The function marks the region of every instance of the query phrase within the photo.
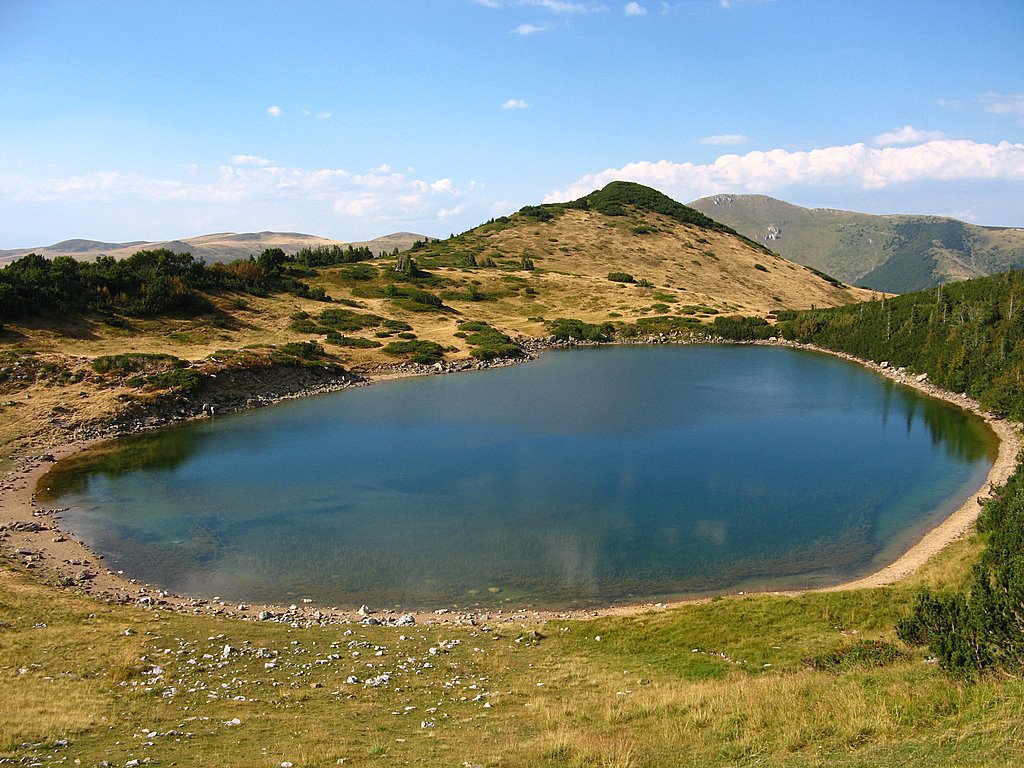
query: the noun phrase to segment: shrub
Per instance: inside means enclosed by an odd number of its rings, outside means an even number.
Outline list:
[[[624,272],[613,271],[608,273],[607,277],[609,281],[624,283],[634,283],[635,281],[634,275]]]
[[[149,375],[145,379],[147,388],[162,390],[171,389],[183,392],[191,392],[197,390],[204,379],[198,371],[191,369],[172,369],[174,370],[160,372]]]
[[[137,353],[126,353],[117,355],[100,356],[91,361],[90,366],[98,373],[121,373],[145,371],[158,367],[184,368],[189,364],[173,355],[163,354]]]
[[[577,319],[558,318],[548,324],[549,334],[556,339],[563,340],[571,339],[600,342],[610,341],[614,333],[614,326],[610,323],[605,323],[600,325],[587,323]]]
[[[423,340],[402,340],[388,343],[382,350],[384,354],[395,357],[405,357],[414,362],[422,364],[431,364],[442,360],[445,348],[435,342]]]

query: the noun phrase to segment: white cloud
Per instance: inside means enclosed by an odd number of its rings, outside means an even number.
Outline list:
[[[274,166],[257,156],[238,155],[231,158],[233,164],[182,172],[181,178],[153,179],[136,173],[98,172],[63,178],[31,178],[23,176],[0,176],[0,205],[11,203],[42,203],[52,206],[100,203],[115,209],[120,205],[150,206],[164,210],[176,204],[226,211],[264,206],[278,208],[291,206],[298,210],[315,210],[355,217],[369,217],[378,222],[436,220],[442,210],[452,210],[465,193],[448,177],[431,181],[413,178],[384,165],[364,173],[352,173],[343,169],[309,169]]]
[[[785,189],[806,186],[827,186],[866,190],[878,190],[905,183],[928,181],[998,180],[1024,183],[1024,144],[1003,141],[997,144],[945,139],[930,141],[916,146],[873,148],[861,143],[806,151],[775,150],[723,155],[709,164],[681,163],[664,160],[656,162],[643,161],[586,175],[564,189],[551,192],[544,202],[555,202],[578,198],[614,180],[629,180],[655,186],[676,199],[685,200],[726,192],[776,194]]]
[[[502,110],[519,109],[526,109],[530,106],[524,99],[509,99],[500,105]]]
[[[270,105],[266,110],[267,114],[272,117],[281,117],[284,113],[283,109],[277,105]]]
[[[647,9],[638,2],[629,2],[624,7],[624,14],[627,16],[642,16],[647,14]]]
[[[231,157],[231,163],[234,165],[251,165],[263,167],[270,165],[270,161],[267,159],[259,156],[242,154],[236,154]]]
[[[697,140],[697,143],[708,145],[734,145],[743,144],[749,142],[749,137],[743,134],[719,134],[705,137]]]
[[[549,31],[550,27],[547,25],[540,25],[528,23],[525,23],[518,26],[513,30],[513,34],[524,36],[528,36],[543,33]]]
[[[986,111],[992,114],[1018,116],[1024,121],[1024,94],[999,94],[989,92],[978,97],[978,101]]]
[[[943,139],[945,135],[939,131],[924,131],[916,129],[909,125],[879,135],[874,138],[873,142],[880,146],[887,146],[916,144]]]

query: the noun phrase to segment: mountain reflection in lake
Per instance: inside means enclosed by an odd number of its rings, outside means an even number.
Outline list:
[[[995,438],[980,419],[833,357],[788,349],[728,346],[656,346],[554,351],[527,365],[482,372],[395,381],[137,436],[61,464],[46,480],[54,503],[71,507],[63,523],[125,573],[168,589],[196,595],[283,602],[306,596],[330,604],[431,608],[456,604],[574,607],[740,589],[803,587],[843,581],[889,562],[981,485],[994,457]]]

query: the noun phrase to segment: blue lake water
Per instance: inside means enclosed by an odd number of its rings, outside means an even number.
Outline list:
[[[796,588],[840,582],[889,563],[982,484],[994,458],[996,439],[980,419],[836,358],[798,350],[736,346],[596,347],[548,352],[535,362],[510,368],[388,382],[136,436],[62,463],[46,480],[50,502],[71,508],[62,523],[126,574],[177,592],[236,600],[290,602],[303,596],[328,605],[427,608],[456,605],[578,607],[740,590]]]

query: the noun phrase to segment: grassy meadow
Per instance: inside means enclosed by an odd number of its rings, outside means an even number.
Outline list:
[[[459,765],[500,766],[880,766],[1017,765],[1024,754],[1024,682],[1005,676],[966,681],[943,674],[920,650],[904,648],[894,637],[893,623],[908,611],[919,585],[948,584],[964,577],[980,543],[967,539],[955,544],[904,585],[874,590],[810,594],[737,596],[632,615],[526,625],[496,621],[472,626],[373,627],[356,624],[306,628],[108,605],[40,585],[24,567],[3,564],[0,577],[0,759],[36,765],[124,765],[142,759],[156,765],[209,766]]]

